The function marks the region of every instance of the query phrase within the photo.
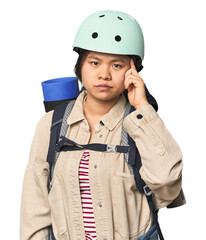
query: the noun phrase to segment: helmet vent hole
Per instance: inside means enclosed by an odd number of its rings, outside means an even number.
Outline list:
[[[101,15],[98,17],[104,17],[106,15]]]
[[[124,19],[120,17],[120,16],[116,17],[120,20],[122,20]]]
[[[122,41],[121,40],[121,38],[118,34],[116,37],[115,35],[115,40],[118,42]]]
[[[95,31],[92,35],[92,39],[93,37],[94,39],[98,37],[98,33],[96,32]]]

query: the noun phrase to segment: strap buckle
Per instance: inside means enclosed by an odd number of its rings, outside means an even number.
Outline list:
[[[148,196],[150,196],[152,193],[151,189],[146,185],[143,187],[144,193]]]
[[[107,152],[117,152],[116,149],[116,145],[107,144],[106,151]]]

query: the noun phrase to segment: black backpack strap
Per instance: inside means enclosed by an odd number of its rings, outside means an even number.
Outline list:
[[[158,111],[158,105],[156,99],[151,95],[146,86],[147,85],[143,85],[145,86],[145,90],[147,101],[148,101],[150,105],[152,105],[156,112]]]
[[[69,102],[65,102],[62,104],[57,106],[54,111],[53,114],[51,127],[50,134],[50,140],[48,152],[47,157],[47,162],[49,163],[50,167],[50,181],[51,179],[51,169],[54,158],[55,151],[56,145],[58,142],[59,137],[62,123],[65,110]]]
[[[130,148],[129,158],[128,163],[132,165],[133,167],[134,176],[137,188],[140,193],[144,193],[147,199],[148,203],[149,206],[153,216],[153,220],[158,232],[160,240],[164,240],[159,224],[158,219],[158,211],[155,210],[154,204],[152,198],[152,192],[151,190],[144,181],[141,177],[139,171],[142,165],[141,157],[135,143],[133,139],[128,135],[128,140]]]
[[[142,179],[139,173],[140,167],[141,169],[142,163],[141,158],[139,152],[133,139],[128,135],[128,140],[130,148],[130,150],[128,162],[130,164],[133,166],[133,170],[136,183],[138,190],[140,193],[144,193],[144,188],[146,185],[144,181]]]
[[[58,141],[62,124],[63,119],[66,108],[69,102],[70,101],[67,101],[59,105],[55,108],[53,113],[52,122],[50,130],[50,140],[48,152],[47,157],[47,162],[49,163],[50,169],[50,183],[52,179],[52,170],[55,153],[56,143],[57,145]],[[54,235],[52,226],[50,226],[50,233],[49,240],[56,240],[55,236]],[[48,191],[50,191],[50,186],[51,188],[50,184],[48,187]]]

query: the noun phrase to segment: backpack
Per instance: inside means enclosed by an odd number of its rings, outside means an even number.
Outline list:
[[[68,100],[56,106],[53,113],[51,129],[49,146],[47,158],[47,162],[49,163],[50,171],[50,183],[48,187],[48,191],[50,191],[54,168],[57,160],[61,151],[71,151],[83,149],[88,149],[96,151],[117,152],[124,153],[125,160],[127,163],[131,174],[133,174],[135,179],[136,185],[139,192],[145,194],[153,217],[153,225],[147,233],[138,239],[145,240],[164,240],[158,221],[158,210],[155,210],[154,204],[152,198],[152,191],[146,184],[141,177],[139,173],[142,164],[140,155],[137,147],[134,141],[122,126],[122,134],[121,145],[100,144],[96,143],[82,145],[70,140],[65,137],[68,127],[67,123],[67,119],[71,112],[75,103],[75,99],[71,99],[73,100]],[[182,189],[179,195],[168,207],[169,208],[180,206],[186,203]],[[150,94],[148,90],[145,85],[147,101],[153,106],[156,111],[158,110],[158,106],[156,101],[154,97]],[[136,109],[129,104],[129,100],[127,102],[123,119],[130,113]],[[56,240],[51,225],[50,230],[50,240]],[[124,92],[126,99],[128,93]],[[85,89],[83,89],[78,93],[80,93]]]

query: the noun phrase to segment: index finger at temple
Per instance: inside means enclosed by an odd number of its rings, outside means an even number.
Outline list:
[[[130,64],[131,68],[134,68],[136,71],[136,67],[133,59],[131,57]]]

